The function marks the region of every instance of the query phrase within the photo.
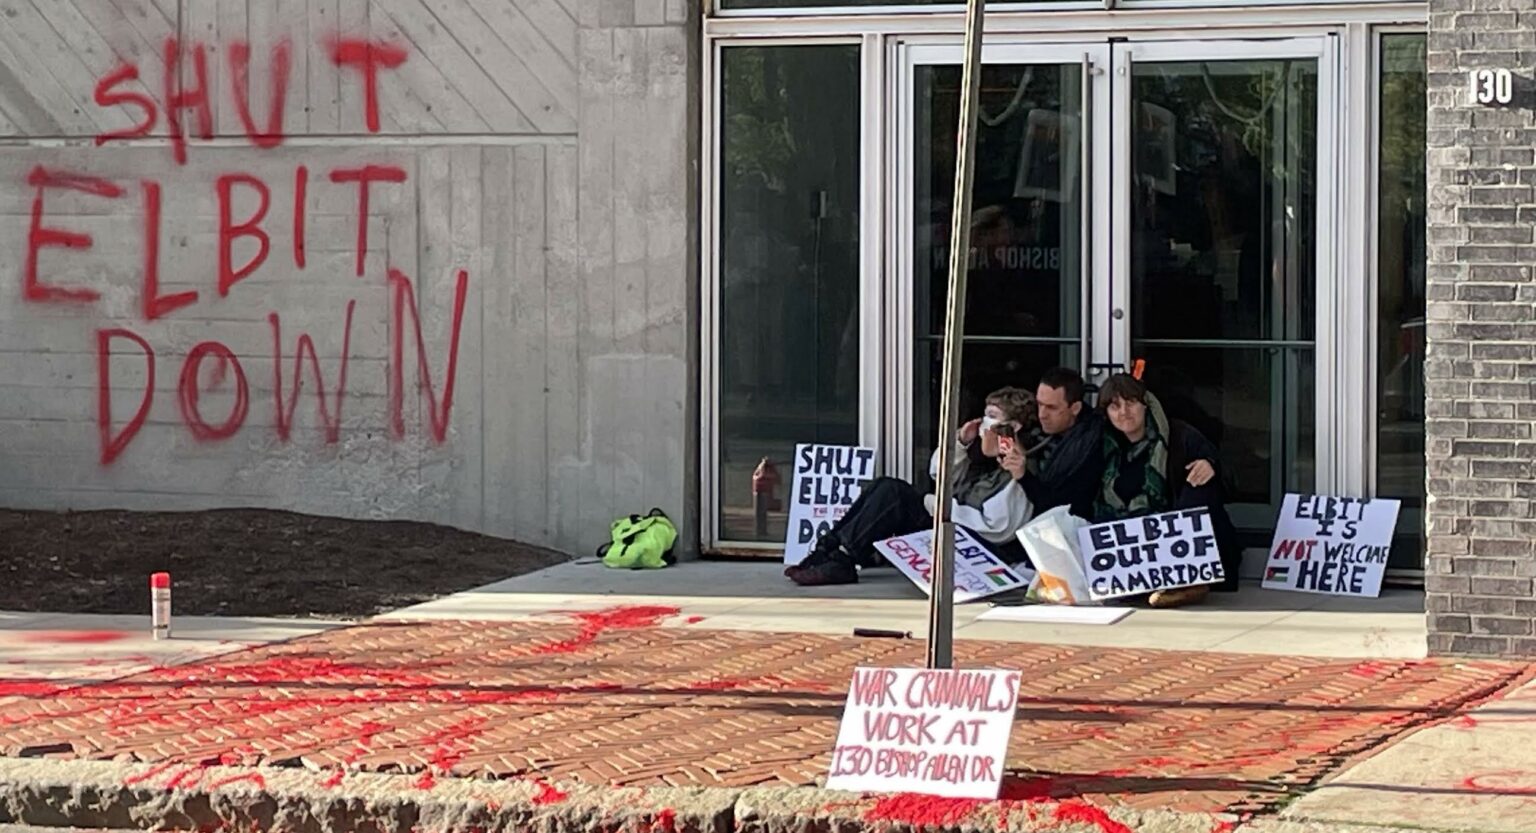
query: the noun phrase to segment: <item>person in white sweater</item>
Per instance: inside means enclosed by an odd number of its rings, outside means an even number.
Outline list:
[[[1021,443],[1038,428],[1034,396],[1027,391],[1013,387],[1000,389],[987,397],[984,415],[967,423],[959,432],[950,470],[954,487],[951,520],[986,544],[1001,559],[1012,565],[1028,560],[1015,533],[1033,518],[1033,504],[1018,481],[1025,473],[1026,455]],[[851,508],[817,543],[807,559],[785,570],[785,575],[799,585],[812,586],[857,583],[859,567],[876,567],[885,561],[873,544],[934,526],[935,495],[922,495],[913,485],[895,478],[879,478],[866,485]],[[938,456],[936,451],[929,465],[930,475],[938,481]]]

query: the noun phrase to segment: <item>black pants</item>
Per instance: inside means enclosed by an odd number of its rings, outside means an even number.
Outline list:
[[[879,478],[866,485],[856,501],[828,533],[861,566],[878,566],[885,561],[873,544],[878,542],[932,528],[934,520],[924,505],[923,495],[911,484],[895,478]],[[1021,544],[1016,539],[1000,544],[981,542],[1008,565],[1027,562],[1027,557]]]
[[[1209,512],[1225,576],[1224,581],[1215,587],[1220,590],[1230,592],[1238,589],[1238,577],[1242,556],[1242,549],[1235,526],[1225,508],[1219,485],[1214,480],[1201,487],[1184,484],[1175,502],[1174,510],[1205,508]]]

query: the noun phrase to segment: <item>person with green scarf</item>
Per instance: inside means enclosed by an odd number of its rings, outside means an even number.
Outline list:
[[[1234,527],[1224,507],[1216,448],[1192,426],[1176,420],[1169,420],[1159,402],[1141,381],[1125,373],[1108,378],[1099,391],[1098,406],[1108,420],[1103,440],[1104,470],[1100,492],[1095,502],[1093,522],[1100,523],[1204,506],[1210,513],[1226,578],[1217,588],[1226,591],[1236,590],[1241,554]],[[1213,586],[1199,586],[1158,591],[1150,595],[1149,604],[1156,608],[1178,607],[1204,600]]]

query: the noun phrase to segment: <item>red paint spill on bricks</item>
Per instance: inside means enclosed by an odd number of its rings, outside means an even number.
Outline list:
[[[538,790],[532,800],[534,804],[544,806],[563,802],[569,797],[567,793],[558,789],[551,784],[537,779],[534,783]]]
[[[705,621],[706,617],[702,616],[691,616],[686,621],[687,624],[697,624]]]
[[[344,770],[336,770],[322,782],[321,786],[325,788],[332,789],[338,788],[343,782],[345,775]]]
[[[1100,808],[1079,800],[1071,800],[1059,804],[1055,809],[1054,820],[1059,823],[1073,822],[1097,826],[1102,833],[1135,833],[1129,827],[1116,821]]]
[[[436,779],[431,771],[424,771],[413,785],[418,789],[423,790],[432,790],[436,785]]]
[[[1235,823],[1227,821],[1217,821],[1211,833],[1234,833],[1236,828]]]
[[[1403,668],[1402,664],[1377,661],[1365,661],[1357,664],[1349,670],[1350,674],[1367,679],[1375,679]]]
[[[122,640],[131,636],[127,632],[110,630],[97,630],[95,631],[41,631],[28,634],[22,641],[33,643],[94,644],[108,643]]]
[[[576,612],[568,614],[581,622],[581,629],[575,637],[537,647],[532,652],[537,655],[573,653],[593,644],[602,634],[610,630],[630,630],[657,626],[662,619],[679,614],[680,609],[676,607],[656,606],[622,606],[593,612]]]
[[[0,697],[14,696],[34,698],[43,698],[52,697],[66,691],[65,687],[45,682],[33,680],[0,680]]]
[[[669,808],[664,808],[658,812],[652,824],[651,829],[654,833],[676,833],[676,810]]]

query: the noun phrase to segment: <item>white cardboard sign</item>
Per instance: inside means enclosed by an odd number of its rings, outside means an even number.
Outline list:
[[[965,529],[956,526],[954,581],[955,587],[954,603],[965,603],[1008,591],[1026,589],[1034,577],[1034,571],[1022,566],[1010,568]],[[932,550],[933,530],[925,530],[876,543],[876,549],[926,594],[932,596]]]
[[[857,792],[905,792],[953,798],[993,800],[998,796],[1018,698],[1020,673],[998,670],[859,668],[855,669],[833,755],[827,789]]]
[[[1084,527],[1079,530],[1080,553],[1092,600],[1101,600],[1153,592],[1159,590],[1219,583],[1225,577],[1209,512],[1204,507]]]
[[[796,565],[805,559],[819,539],[844,515],[861,493],[864,484],[875,476],[875,450],[862,447],[808,444],[801,444],[796,447],[790,509],[784,554],[785,565]]]
[[[1394,499],[1364,499],[1288,494],[1283,503],[1262,584],[1263,588],[1325,594],[1374,597],[1379,596],[1401,503]]]

